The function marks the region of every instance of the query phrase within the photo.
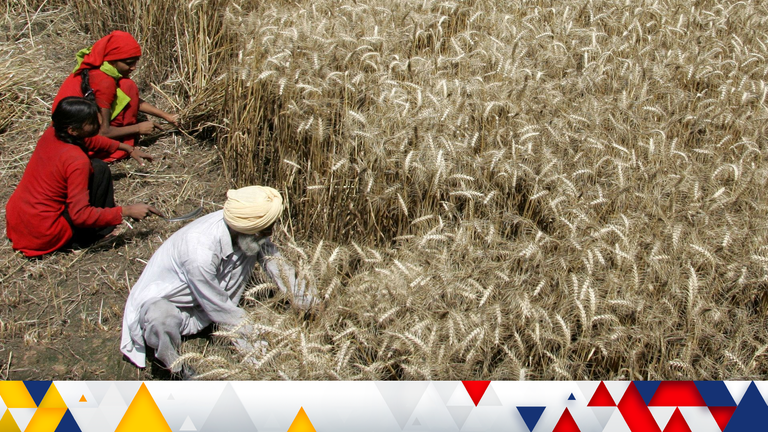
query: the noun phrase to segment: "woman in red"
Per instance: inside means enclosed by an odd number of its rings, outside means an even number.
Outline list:
[[[120,148],[128,148],[125,144],[97,135],[100,127],[99,109],[93,102],[77,97],[69,97],[61,100],[52,116],[53,124],[44,133],[37,144],[20,182],[6,205],[6,230],[13,247],[30,257],[47,254],[75,242],[83,246],[109,234],[125,215],[140,221],[152,213],[161,214],[153,207],[142,203],[121,207],[114,206],[111,174],[108,165],[99,159],[89,159],[86,153],[84,140],[90,138],[90,148],[113,153]]]
[[[140,99],[137,85],[128,77],[135,69],[141,55],[141,49],[137,41],[128,32],[114,31],[108,35],[98,40],[92,47],[81,50],[76,56],[78,64],[73,73],[64,82],[53,102],[53,111],[61,100],[69,95],[89,98],[95,101],[99,107],[102,121],[99,133],[106,137],[116,139],[133,147],[138,135],[149,134],[160,127],[152,121],[138,122],[138,111],[162,118],[177,126],[178,116],[161,110]],[[116,153],[90,152],[90,155],[108,162],[126,158],[130,153],[119,149]]]

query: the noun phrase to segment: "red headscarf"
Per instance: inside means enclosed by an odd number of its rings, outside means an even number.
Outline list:
[[[141,56],[141,49],[139,44],[129,33],[117,30],[98,40],[93,46],[90,53],[85,56],[78,70],[86,69],[99,68],[104,61],[120,60],[135,57]]]

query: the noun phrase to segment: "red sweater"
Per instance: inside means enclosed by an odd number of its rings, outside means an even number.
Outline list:
[[[75,226],[85,228],[102,228],[122,223],[122,207],[99,208],[90,206],[88,185],[92,169],[89,158],[82,149],[75,145],[66,143],[56,138],[53,127],[49,127],[38,142],[20,182],[6,205],[6,222],[7,236],[12,242],[13,248],[30,257],[47,254],[60,248],[69,242],[73,235],[71,227],[62,214],[66,210]],[[115,141],[101,136],[96,136],[90,140],[90,145],[97,149],[114,152],[119,144]]]
[[[89,72],[89,83],[94,93],[97,105],[101,108],[111,109],[112,104],[116,97],[117,85],[117,81],[103,72],[97,69],[91,69]],[[52,111],[54,111],[60,100],[66,97],[71,96],[84,97],[81,90],[82,78],[81,74],[70,74],[63,83],[53,102]]]

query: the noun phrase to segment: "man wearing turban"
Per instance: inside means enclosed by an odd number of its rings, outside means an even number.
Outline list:
[[[309,309],[315,300],[303,284],[297,284],[294,267],[282,260],[276,247],[270,240],[273,226],[282,213],[283,201],[278,191],[270,187],[251,186],[229,191],[223,209],[200,218],[176,232],[157,249],[128,296],[123,319],[121,350],[129,360],[139,367],[145,367],[146,346],[153,347],[157,358],[174,373],[182,372],[181,365],[176,364],[181,337],[195,334],[212,323],[232,329],[248,327],[245,311],[237,306],[244,290],[244,285],[258,261],[283,292],[291,291],[293,304],[303,310]],[[248,345],[240,338],[238,347]]]

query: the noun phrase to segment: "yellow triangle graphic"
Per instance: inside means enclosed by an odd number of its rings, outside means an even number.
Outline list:
[[[39,408],[62,408],[67,409],[67,405],[63,400],[54,383],[51,384],[43,399],[38,407]]]
[[[172,432],[161,412],[144,383],[142,383],[141,387],[132,401],[117,428],[114,432],[131,432],[135,431],[150,432]]]
[[[7,408],[37,408],[37,406],[32,398],[23,382],[24,381],[0,381],[0,396],[4,401]]]
[[[0,431],[7,432],[22,432],[13,418],[9,410],[6,409],[4,414],[0,421]]]
[[[87,402],[87,401],[84,395],[82,395],[79,401],[80,402]]]
[[[310,420],[302,407],[301,406],[300,410],[289,428],[287,432],[316,432]]]
[[[24,431],[45,432],[55,432],[56,429],[67,410],[67,408],[38,408]]]

